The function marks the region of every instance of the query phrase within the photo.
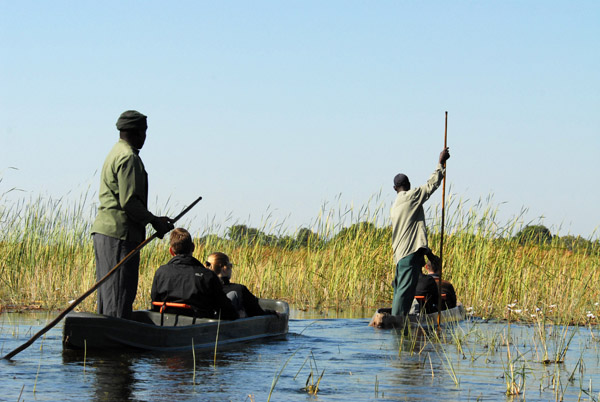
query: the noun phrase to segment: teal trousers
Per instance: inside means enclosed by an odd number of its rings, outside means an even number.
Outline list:
[[[420,250],[403,258],[397,263],[395,276],[393,284],[394,290],[392,308],[392,315],[408,315],[414,298],[419,276],[425,263],[424,254],[423,250]]]

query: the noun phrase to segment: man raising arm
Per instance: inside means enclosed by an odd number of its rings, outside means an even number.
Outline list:
[[[425,185],[412,189],[408,177],[403,174],[399,174],[394,177],[394,189],[397,195],[391,210],[392,230],[392,245],[396,267],[394,283],[394,292],[392,308],[392,315],[407,315],[411,307],[421,269],[425,262],[424,258],[426,254],[430,260],[436,260],[437,258],[428,247],[427,234],[423,204],[428,200],[431,195],[439,186],[445,174],[445,163],[450,156],[449,149],[445,148],[440,154],[438,166]]]

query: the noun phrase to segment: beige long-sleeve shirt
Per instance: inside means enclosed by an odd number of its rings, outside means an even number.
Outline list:
[[[428,247],[427,234],[423,204],[428,200],[431,195],[439,186],[445,174],[445,169],[439,163],[436,169],[428,180],[425,185],[406,191],[402,191],[398,193],[391,210],[392,230],[392,244],[395,264],[404,257],[415,252],[421,248]]]

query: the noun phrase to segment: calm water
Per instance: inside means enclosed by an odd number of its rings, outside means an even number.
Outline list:
[[[212,354],[191,354],[125,353],[84,356],[80,353],[62,354],[61,327],[55,328],[11,361],[0,360],[0,401],[96,400],[259,401],[276,401],[352,401],[381,400],[408,401],[522,400],[533,401],[566,400],[598,400],[600,388],[600,334],[597,329],[548,327],[542,336],[535,326],[467,321],[441,334],[446,340],[436,340],[435,333],[404,336],[388,330],[377,330],[367,326],[368,318],[339,318],[344,317],[367,317],[367,312],[330,313],[327,318],[321,314],[292,311],[289,335],[284,339],[250,343],[235,349],[217,351],[216,365]],[[52,318],[52,314],[6,314],[0,314],[0,345],[2,356],[20,345]],[[522,385],[523,393],[515,398],[504,395],[512,366],[515,382]],[[568,344],[563,364],[542,364],[545,349],[551,355],[564,351]],[[317,395],[310,395],[305,388],[316,383],[322,374]],[[509,356],[506,345],[507,338],[511,346]]]

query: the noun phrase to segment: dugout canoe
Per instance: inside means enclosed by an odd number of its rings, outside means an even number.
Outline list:
[[[285,336],[288,332],[289,306],[285,301],[260,299],[261,308],[276,311],[277,315],[273,314],[244,318],[230,321],[192,317],[176,314],[161,313],[148,310],[134,311],[130,320],[90,313],[71,313],[66,316],[63,331],[63,349],[111,350],[120,349],[128,349],[152,351],[172,351],[191,350],[192,342],[196,350],[214,350],[216,341],[219,347],[266,338]]]
[[[410,314],[407,316],[408,320],[407,324],[402,316],[395,316],[391,315],[391,308],[381,308],[376,310],[369,324],[369,326],[386,329],[393,328],[402,328],[409,323],[412,325],[420,325],[424,327],[437,324],[438,311],[430,314]],[[455,323],[464,320],[466,315],[463,305],[459,303],[457,306],[451,309],[443,310],[440,317],[442,323]]]

